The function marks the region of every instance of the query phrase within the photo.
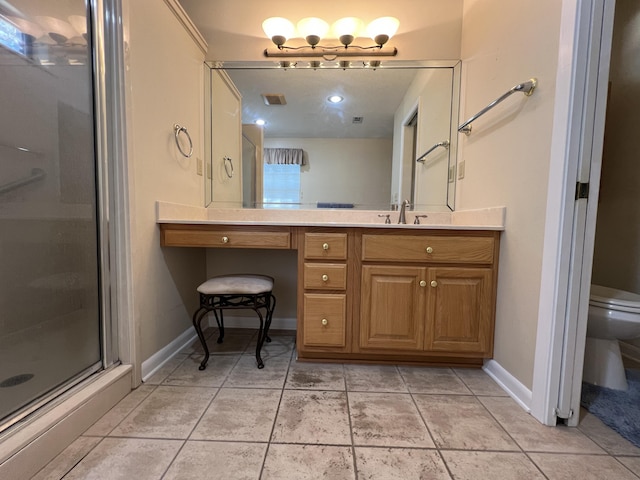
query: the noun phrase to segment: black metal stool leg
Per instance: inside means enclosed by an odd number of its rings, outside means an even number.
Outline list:
[[[275,307],[276,302],[275,295],[274,297],[270,291],[266,300],[267,317],[266,318],[265,331],[264,335],[267,343],[271,343],[271,338],[267,335],[270,328],[273,314]]]
[[[217,344],[223,343],[224,337],[224,324],[223,311],[221,310],[214,309],[213,311],[219,330],[219,336],[217,340]],[[219,312],[219,317],[218,315]]]
[[[193,320],[193,324],[199,339],[203,347],[204,353],[204,358],[199,366],[199,370],[205,370],[210,354],[202,329],[201,324],[202,320],[208,312],[207,308],[201,307],[194,313]]]
[[[256,358],[258,370],[264,368],[264,364],[260,354],[266,336],[266,332],[264,329],[264,321],[263,316],[258,307],[253,309],[257,314],[259,318],[260,324],[258,334],[256,350]]]

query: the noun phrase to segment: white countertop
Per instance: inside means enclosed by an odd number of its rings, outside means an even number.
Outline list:
[[[209,208],[158,201],[156,205],[156,223],[249,225],[351,227],[384,228],[482,230],[504,230],[506,210],[505,206],[472,210],[462,210],[450,212],[406,211],[407,224],[396,224],[400,212],[363,210],[321,209],[298,210],[254,209],[230,208]],[[418,226],[413,223],[416,215],[427,215]],[[378,215],[390,215],[392,224],[384,224],[385,218]]]

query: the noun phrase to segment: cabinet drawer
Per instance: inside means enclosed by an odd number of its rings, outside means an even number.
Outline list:
[[[346,295],[342,294],[305,294],[304,299],[303,342],[305,346],[330,347],[344,347],[346,344]]]
[[[305,233],[304,238],[304,255],[305,259],[321,259],[346,260],[347,256],[347,233]]]
[[[287,231],[246,231],[224,230],[198,230],[176,229],[165,229],[163,232],[162,245],[167,246],[192,246],[211,247],[234,248],[255,248],[286,249],[290,248],[290,233]]]
[[[345,290],[347,283],[347,268],[346,264],[312,263],[304,263],[304,289],[336,290]]]
[[[491,264],[494,259],[494,238],[488,237],[396,235],[362,235],[362,260],[367,261],[410,261],[476,264]]]

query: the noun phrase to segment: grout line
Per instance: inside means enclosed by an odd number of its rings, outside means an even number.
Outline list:
[[[356,457],[354,436],[353,429],[353,425],[350,408],[349,395],[346,379],[345,365],[341,363],[342,370],[344,390],[346,402],[347,409],[347,413],[349,428],[351,443],[350,448],[351,448],[353,468],[354,468],[354,478],[357,479],[358,477],[358,470]]]
[[[271,440],[273,435],[284,393],[286,384],[291,366],[291,362],[295,351],[295,343],[290,356],[281,390],[280,396],[274,417],[271,430],[263,458],[258,478],[260,480],[263,475],[264,469],[271,444]]]

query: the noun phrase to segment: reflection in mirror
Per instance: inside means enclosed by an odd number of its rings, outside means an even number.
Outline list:
[[[298,62],[294,68],[282,68],[271,62],[216,62],[209,65],[207,84],[210,95],[210,113],[206,127],[211,129],[209,169],[212,174],[207,183],[207,203],[220,207],[287,208],[347,208],[381,210],[392,209],[408,198],[415,210],[454,210],[460,70],[460,62],[409,62],[387,61],[374,68],[360,62],[348,68],[339,68],[328,63],[313,69],[306,62]],[[217,174],[225,157],[234,159],[242,185],[232,186],[233,180]],[[275,201],[272,188],[283,188],[282,198],[300,198],[292,204]],[[301,160],[289,160],[285,153],[291,149],[302,150]],[[286,166],[274,168],[264,164],[265,160]],[[267,149],[277,149],[282,155],[266,155]],[[300,189],[289,197],[286,189]],[[262,127],[255,124],[259,119],[265,122]],[[235,134],[245,139],[238,144]],[[267,183],[270,193],[265,203]]]

